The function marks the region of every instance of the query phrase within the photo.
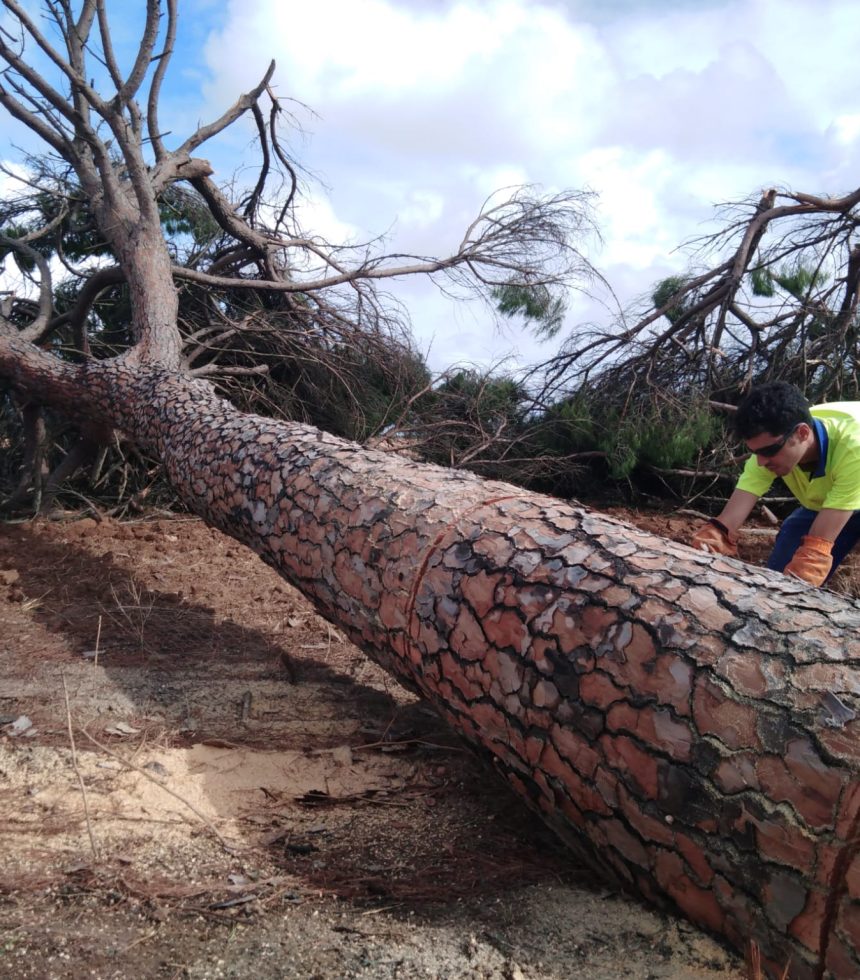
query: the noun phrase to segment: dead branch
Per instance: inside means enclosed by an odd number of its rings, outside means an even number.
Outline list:
[[[86,788],[83,779],[77,760],[68,690],[64,673],[61,671],[61,677],[64,695],[67,725],[70,745],[72,765],[76,775],[81,793],[83,802],[85,818],[93,859],[98,861],[98,853],[90,817]]]

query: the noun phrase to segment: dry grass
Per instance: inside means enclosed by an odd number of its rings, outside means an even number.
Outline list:
[[[746,957],[746,962],[749,980],[768,980],[768,975],[764,972],[762,967],[760,950],[756,942],[751,940],[748,945]],[[788,961],[783,968],[782,971],[774,980],[788,980],[789,975],[790,961]]]
[[[44,598],[52,591],[50,589],[38,597],[24,599],[21,604],[22,611],[28,612],[35,611],[42,607]]]
[[[129,578],[120,590],[110,583],[110,592],[114,603],[104,607],[104,614],[121,630],[132,635],[142,649],[145,645],[147,628],[155,603],[155,597],[139,585],[133,578]]]
[[[860,557],[853,553],[843,564],[834,577],[834,586],[835,590],[852,598],[860,599]]]

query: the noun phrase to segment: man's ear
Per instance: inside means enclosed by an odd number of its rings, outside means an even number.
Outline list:
[[[799,437],[801,441],[805,442],[814,437],[814,430],[807,422],[801,422],[794,433]]]

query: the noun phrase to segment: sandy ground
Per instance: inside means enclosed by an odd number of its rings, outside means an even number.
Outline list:
[[[124,524],[86,520],[0,526],[0,977],[31,978],[464,978],[558,980],[575,977],[697,980],[744,977],[743,963],[692,926],[644,907],[595,880],[429,711],[348,643],[250,552],[193,519],[153,519]],[[651,527],[669,535],[683,531],[684,520]]]

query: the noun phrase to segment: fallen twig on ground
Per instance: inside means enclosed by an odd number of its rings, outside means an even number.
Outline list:
[[[69,738],[70,744],[72,765],[76,775],[82,795],[86,825],[90,841],[93,859],[98,861],[98,851],[90,817],[86,790],[81,772],[77,763],[76,747],[74,739],[69,697],[65,674],[61,672],[61,677],[64,695]]]

